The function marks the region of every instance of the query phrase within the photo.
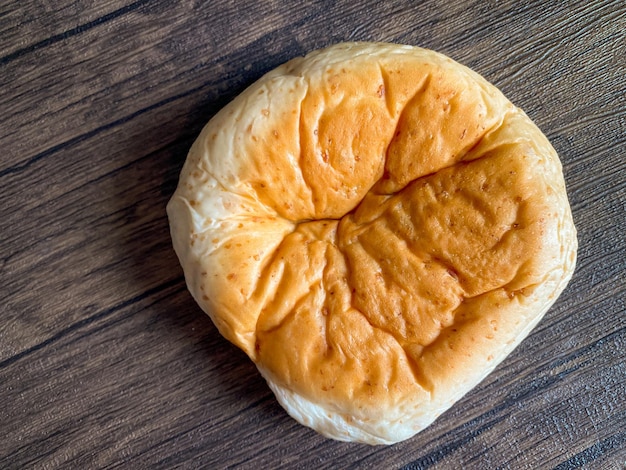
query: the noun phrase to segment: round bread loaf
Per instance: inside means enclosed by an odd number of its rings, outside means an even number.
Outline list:
[[[263,76],[223,109],[207,124],[191,149],[168,207],[172,239],[192,295],[225,337],[249,355],[287,412],[301,423],[335,439],[378,444],[396,443],[421,431],[486,376],[529,333],[565,287],[575,267],[577,241],[558,156],[542,132],[497,89],[471,70],[440,54],[415,47],[375,43],[339,44],[288,62]]]

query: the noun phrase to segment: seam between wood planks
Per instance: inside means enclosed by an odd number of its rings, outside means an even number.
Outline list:
[[[73,331],[90,324],[96,321],[104,318],[114,313],[119,310],[136,303],[162,290],[166,289],[184,281],[183,275],[152,288],[130,299],[124,301],[107,309],[75,323],[64,329],[47,339],[35,345],[0,362],[0,369],[8,366],[28,355],[41,349],[57,341]]]
[[[88,22],[75,27],[23,48],[0,58],[0,66],[5,65],[22,56],[47,46],[64,40],[82,33],[137,9],[143,5],[149,3],[148,0],[140,0]]]

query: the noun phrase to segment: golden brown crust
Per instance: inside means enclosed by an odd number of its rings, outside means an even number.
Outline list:
[[[244,350],[258,365],[291,415],[331,437],[388,443],[414,434],[469,390],[518,344],[555,300],[571,276],[575,264],[576,238],[557,154],[537,127],[493,86],[468,69],[430,50],[385,44],[343,44],[291,61],[266,75],[219,113],[205,128],[189,153],[177,190],[168,207],[174,245],[182,263],[190,290],[224,336]],[[306,405],[294,404],[293,397],[329,410],[329,420],[323,417],[307,423]],[[341,427],[332,419],[336,415],[344,416]],[[369,428],[369,422],[388,424]]]

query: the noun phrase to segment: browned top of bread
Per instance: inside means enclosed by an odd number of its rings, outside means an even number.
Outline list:
[[[528,333],[565,286],[574,270],[576,239],[558,157],[540,130],[495,88],[474,72],[439,54],[417,48],[384,44],[342,44],[286,63],[261,78],[211,120],[190,151],[177,191],[168,207],[173,239],[191,292],[225,337],[245,351],[278,386],[341,414],[367,420],[384,419],[391,409],[442,411],[481,379]]]

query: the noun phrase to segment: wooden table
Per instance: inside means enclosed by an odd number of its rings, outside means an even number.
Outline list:
[[[304,468],[519,469],[626,468],[626,316],[625,311],[626,237],[626,6],[620,1],[427,1],[416,7],[409,2],[265,2],[130,1],[4,0],[0,7],[0,468]],[[330,441],[295,423],[279,406],[250,360],[224,340],[191,298],[171,246],[164,207],[172,193],[189,146],[207,120],[260,75],[296,55],[343,40],[374,40],[413,44],[438,50],[469,66],[497,85],[543,129],[561,156],[580,243],[578,270],[566,291],[536,329],[496,371],[428,429],[408,441],[389,447],[374,447]]]

